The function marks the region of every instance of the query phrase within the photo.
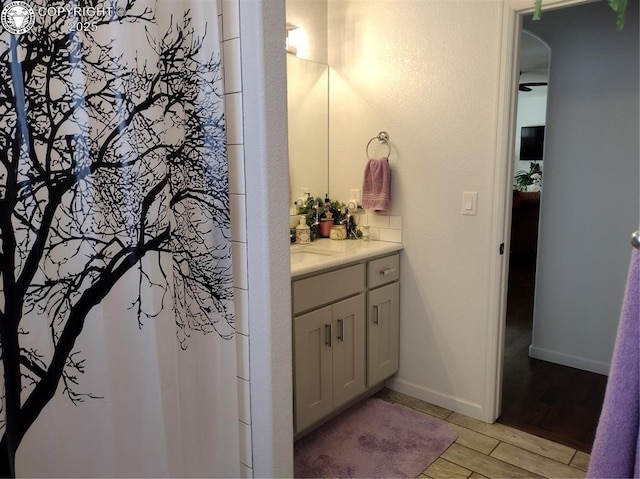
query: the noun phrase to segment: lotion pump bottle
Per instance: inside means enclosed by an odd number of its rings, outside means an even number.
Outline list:
[[[310,227],[306,224],[306,220],[305,216],[301,216],[299,225],[296,226],[296,243],[302,245],[310,245]]]

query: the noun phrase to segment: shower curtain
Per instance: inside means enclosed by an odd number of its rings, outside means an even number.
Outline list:
[[[0,338],[2,378],[0,409],[0,475],[21,477],[61,477],[238,476],[239,459],[229,205],[218,8],[216,0],[35,0],[2,2],[0,36]]]

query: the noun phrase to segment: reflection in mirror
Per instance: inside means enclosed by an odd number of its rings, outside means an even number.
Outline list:
[[[520,191],[529,192],[539,192],[542,186],[542,177],[544,166],[543,159],[544,131],[546,123],[547,95],[547,89],[549,74],[550,47],[535,35],[523,30],[521,35],[520,58],[520,70],[514,160],[514,188]]]
[[[287,83],[290,199],[290,206],[303,195],[303,188],[314,196],[324,196],[328,191],[328,66],[293,56],[287,54]]]

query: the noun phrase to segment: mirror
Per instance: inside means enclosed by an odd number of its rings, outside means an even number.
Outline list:
[[[299,58],[293,55],[287,55],[287,86],[289,161],[290,193],[290,205],[293,206],[295,200],[303,196],[303,187],[314,196],[324,196],[328,191],[328,96],[329,90],[327,65]]]

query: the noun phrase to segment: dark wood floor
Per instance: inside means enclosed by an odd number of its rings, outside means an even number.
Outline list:
[[[511,256],[504,363],[502,414],[497,422],[558,442],[585,452],[590,453],[601,408],[606,384],[606,376],[530,358],[528,354],[532,328],[535,272],[535,255]]]

